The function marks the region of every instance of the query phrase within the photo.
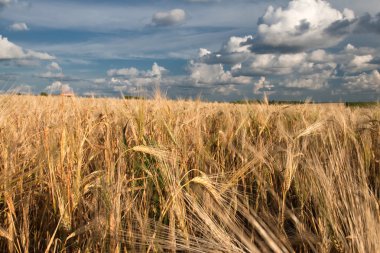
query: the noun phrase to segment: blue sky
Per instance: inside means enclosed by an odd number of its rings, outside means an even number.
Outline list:
[[[377,1],[333,0],[329,1],[315,0],[272,1],[252,0],[135,0],[131,1],[113,0],[104,1],[96,0],[66,1],[46,0],[0,0],[0,88],[2,92],[13,91],[37,94],[41,92],[54,93],[72,91],[80,95],[114,96],[127,95],[150,95],[158,86],[169,98],[194,98],[199,96],[204,99],[225,101],[262,98],[265,92],[270,99],[299,100],[310,98],[316,101],[376,101],[380,99],[380,6]]]

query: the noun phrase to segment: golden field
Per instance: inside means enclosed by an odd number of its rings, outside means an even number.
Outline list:
[[[157,97],[151,100],[137,100],[12,96],[0,96],[0,252],[9,252],[375,252],[380,252],[380,105],[364,108],[348,108],[343,105],[325,104],[288,105],[208,103],[197,101],[172,101]]]

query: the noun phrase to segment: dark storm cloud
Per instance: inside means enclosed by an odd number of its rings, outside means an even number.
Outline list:
[[[297,53],[305,51],[308,48],[303,46],[281,45],[271,45],[263,42],[263,38],[259,36],[258,36],[251,39],[250,38],[246,41],[241,43],[240,46],[250,46],[249,48],[251,52],[258,54],[278,53],[283,54],[289,54]],[[304,29],[303,33],[307,31],[306,26],[308,27],[310,24],[307,22],[304,23],[304,28],[299,28],[299,33],[303,32],[300,30]]]
[[[247,59],[249,55],[248,55],[245,53],[234,53],[226,54],[212,53],[208,55],[202,57],[202,62],[209,64],[224,64],[231,65],[236,64],[242,62]]]
[[[357,23],[357,19],[349,20],[345,19],[347,20],[338,20],[333,23],[327,28],[325,30],[326,33],[331,36],[335,36],[339,37],[347,35],[351,33],[353,25]]]
[[[377,57],[373,59],[368,63],[371,64],[375,64],[380,65],[380,57]]]
[[[262,43],[258,42],[258,43],[252,45],[250,48],[251,51],[257,54],[267,54],[271,53],[286,54],[292,54],[302,52],[306,50],[308,48],[306,47],[297,46],[285,45],[269,45]]]
[[[378,13],[374,16],[372,16],[368,13],[367,13],[362,16],[359,19],[357,23],[357,28],[356,26],[355,32],[361,33],[365,32],[372,33],[376,33],[380,34],[380,13]]]
[[[304,19],[302,20],[301,20],[299,25],[296,26],[296,31],[295,35],[301,35],[309,31],[311,24],[310,22],[305,19]]]
[[[367,13],[353,20],[339,20],[330,25],[325,31],[328,34],[334,36],[342,36],[347,35],[353,32],[356,33],[375,33],[380,34],[380,12],[373,16]]]

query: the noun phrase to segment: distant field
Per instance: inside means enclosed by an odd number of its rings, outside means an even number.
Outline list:
[[[347,107],[342,104],[301,104],[289,105],[206,103],[194,101],[170,101],[159,98],[152,100],[135,100],[18,96],[0,96],[0,252],[258,252],[380,252],[380,106],[375,104],[369,107]]]
[[[327,103],[318,103],[303,101],[278,101],[274,100],[272,101],[268,101],[268,104],[273,105],[288,105],[307,104],[313,104],[332,105],[344,105],[348,107],[368,107],[379,106],[380,104],[379,102],[339,102],[333,103],[335,102]],[[246,101],[242,100],[240,101],[236,101],[231,103],[238,104],[259,104],[263,103],[263,101],[257,100],[250,100]]]

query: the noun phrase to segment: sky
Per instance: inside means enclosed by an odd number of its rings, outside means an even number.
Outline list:
[[[178,99],[199,98],[211,101],[231,101],[249,99],[261,99],[265,95],[274,100],[302,100],[309,99],[320,102],[355,101],[380,101],[380,5],[377,0],[360,1],[354,0],[264,0],[64,0],[0,0],[0,92],[40,93],[57,94],[71,91],[80,96],[119,97],[123,95],[138,96],[150,96],[158,88],[169,98]]]

